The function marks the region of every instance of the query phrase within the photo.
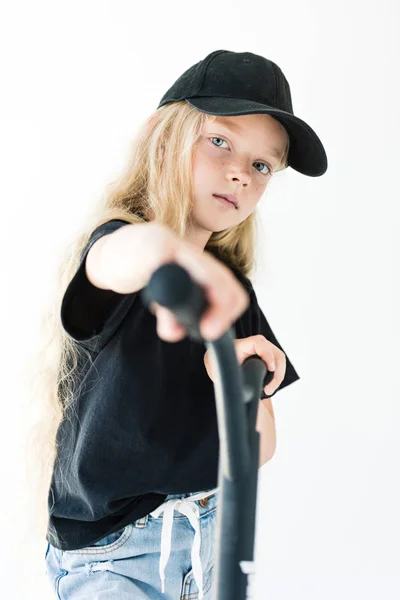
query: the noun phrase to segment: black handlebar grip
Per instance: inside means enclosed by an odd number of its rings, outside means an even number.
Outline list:
[[[178,321],[185,329],[190,338],[197,341],[204,341],[199,328],[199,324],[204,313],[208,309],[209,305],[202,286],[192,279],[188,272],[178,264],[171,262],[163,265],[156,270],[152,275],[146,287],[142,290],[141,295],[143,302],[148,307],[153,301],[170,310]]]

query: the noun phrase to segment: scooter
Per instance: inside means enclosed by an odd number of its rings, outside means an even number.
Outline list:
[[[171,311],[193,341],[204,342],[207,349],[212,348],[213,371],[220,375],[214,385],[220,447],[218,473],[218,483],[220,502],[217,508],[216,533],[216,544],[214,566],[213,600],[249,600],[254,598],[254,578],[255,574],[254,551],[259,453],[259,433],[255,430],[259,399],[262,394],[263,383],[268,370],[264,361],[257,355],[250,356],[239,366],[234,347],[234,328],[232,327],[214,342],[204,341],[198,325],[209,305],[201,286],[191,278],[188,272],[178,264],[171,262],[163,265],[155,271],[141,294],[145,305],[155,302]]]

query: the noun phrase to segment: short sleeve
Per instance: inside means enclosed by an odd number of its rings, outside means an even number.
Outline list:
[[[89,281],[86,275],[86,258],[90,249],[95,242],[103,236],[113,232],[129,222],[115,219],[101,225],[93,231],[88,242],[82,251],[79,266],[74,276],[70,282],[64,294],[61,305],[61,321],[64,329],[77,343],[90,350],[99,351],[109,340],[126,315],[138,292],[130,294],[120,294],[111,290],[106,290],[98,288]]]
[[[296,381],[300,378],[287,354],[277,339],[272,329],[258,303],[254,288],[249,292],[250,300],[250,305],[252,328],[252,335],[260,334],[284,352],[286,357],[286,370],[284,378],[279,387],[270,395],[265,394],[264,389],[263,388],[262,394],[261,399],[274,396],[278,391]],[[268,373],[264,380],[263,387],[264,388],[267,383]]]

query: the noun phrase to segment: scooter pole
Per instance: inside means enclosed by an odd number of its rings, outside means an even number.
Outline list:
[[[155,271],[141,294],[144,303],[149,306],[153,301],[169,309],[183,326],[193,341],[202,342],[212,350],[212,360],[219,375],[214,383],[220,447],[218,481],[220,503],[217,508],[216,547],[214,565],[213,600],[248,600],[253,598],[254,550],[257,492],[259,444],[259,434],[255,429],[258,404],[268,367],[258,355],[249,356],[239,368],[234,346],[233,327],[212,343],[203,339],[199,327],[202,316],[209,306],[203,288],[191,278],[187,271],[175,263],[171,262],[163,265]]]

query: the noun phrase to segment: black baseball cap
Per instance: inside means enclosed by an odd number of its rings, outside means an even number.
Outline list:
[[[287,165],[302,174],[314,177],[323,175],[327,169],[327,158],[325,150],[318,136],[306,122],[293,114],[290,88],[288,82],[279,66],[270,60],[250,52],[236,52],[225,50],[216,50],[188,69],[180,76],[162,98],[157,109],[170,102],[184,100],[202,112],[218,116],[230,116],[261,113],[272,115],[286,130],[290,139],[290,145]]]

